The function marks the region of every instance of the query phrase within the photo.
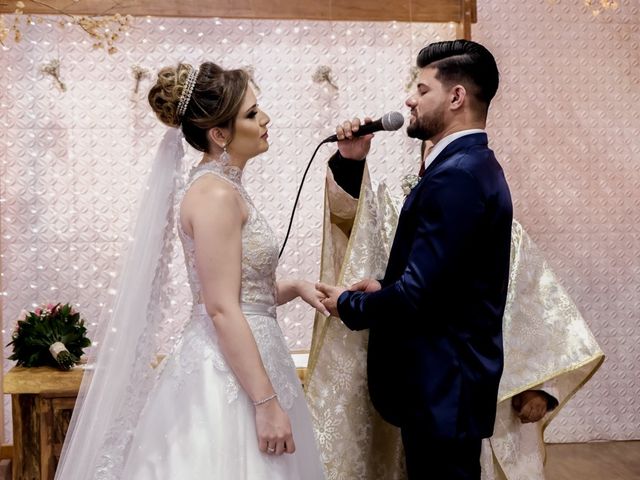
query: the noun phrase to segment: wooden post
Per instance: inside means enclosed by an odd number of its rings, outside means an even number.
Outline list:
[[[4,390],[2,386],[3,384],[4,370],[4,364],[6,361],[3,350],[2,359],[0,362],[0,397],[3,401],[0,404],[0,445],[4,444],[5,440],[4,421]],[[8,331],[5,324],[3,315],[4,307],[4,295],[1,294],[3,291],[3,276],[0,274],[0,320],[1,329]],[[2,240],[3,236],[2,227],[2,222],[0,221],[0,254],[3,252]],[[8,339],[4,335],[0,333],[0,335],[2,342],[2,347],[8,343]],[[4,213],[3,209],[4,201],[0,201],[0,219],[1,219]],[[0,255],[0,273],[3,271],[3,256]]]
[[[40,416],[37,414],[40,406],[40,400],[37,395],[29,394],[27,395],[12,395],[12,405],[14,436],[14,455],[12,463],[12,476],[13,480],[41,480],[40,469]]]
[[[473,13],[474,9],[472,4],[472,0],[460,0],[460,19],[458,24],[457,33],[457,38],[462,39],[471,40],[471,26],[473,19]]]
[[[75,402],[82,380],[83,370],[77,369],[65,372],[49,367],[37,367],[31,368],[13,367],[4,378],[4,391],[12,395],[13,431],[13,480],[53,480],[60,454]]]

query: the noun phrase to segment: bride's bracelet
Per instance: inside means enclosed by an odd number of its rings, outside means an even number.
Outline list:
[[[260,405],[264,404],[278,397],[277,393],[275,393],[263,399],[258,401],[253,402],[253,405],[256,407]]]

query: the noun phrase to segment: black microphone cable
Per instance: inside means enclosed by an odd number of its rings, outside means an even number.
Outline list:
[[[379,119],[375,121],[361,125],[359,131],[352,133],[354,137],[364,136],[381,130],[386,131],[394,131],[399,129],[404,123],[404,117],[398,112],[392,111],[384,115]],[[296,209],[304,182],[310,167],[320,147],[324,144],[338,141],[338,135],[334,134],[323,140],[316,148],[307,166],[302,178],[296,197],[290,219],[289,225],[278,258],[281,258],[288,240],[293,222]]]
[[[283,244],[280,250],[278,257],[280,259],[283,253],[287,243],[289,237],[293,222],[297,206],[306,177],[313,161],[320,147],[326,143],[330,143],[331,140],[328,138],[318,144],[311,158],[308,163],[299,186],[292,210],[288,227]]]

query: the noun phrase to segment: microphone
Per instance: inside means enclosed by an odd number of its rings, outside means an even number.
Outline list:
[[[357,132],[353,132],[353,136],[358,137],[373,133],[381,130],[390,131],[398,130],[404,124],[404,117],[398,112],[394,111],[386,114],[376,121],[366,124],[362,124]],[[286,246],[292,226],[297,206],[306,177],[313,161],[318,151],[323,144],[338,141],[337,135],[332,135],[318,144],[305,169],[300,185],[298,189],[284,241],[280,250],[278,258],[282,256]]]
[[[354,137],[361,137],[381,130],[388,131],[394,131],[400,129],[404,123],[404,118],[402,114],[396,111],[393,111],[385,114],[379,119],[370,123],[361,124],[358,131],[352,133]],[[322,143],[329,143],[338,141],[337,135],[328,136]]]

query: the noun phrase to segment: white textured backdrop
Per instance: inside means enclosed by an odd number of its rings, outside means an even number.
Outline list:
[[[623,0],[619,9],[594,18],[581,7],[582,1],[560,0],[551,5],[546,1],[506,2],[498,0],[479,0],[478,9],[479,23],[473,31],[474,39],[483,43],[495,53],[503,74],[501,90],[494,107],[490,129],[493,146],[498,150],[512,190],[516,216],[538,244],[580,308],[607,357],[601,369],[550,425],[546,435],[547,440],[566,442],[572,441],[640,438],[640,349],[640,0]]]
[[[96,319],[117,271],[117,260],[162,128],[144,99],[152,80],[143,80],[136,96],[130,68],[136,64],[152,70],[181,61],[216,61],[227,67],[253,66],[261,105],[271,116],[270,151],[249,164],[245,179],[257,205],[261,205],[282,240],[301,173],[316,144],[341,118],[404,109],[405,87],[418,49],[434,40],[453,38],[453,26],[424,24],[165,19],[139,19],[114,56],[91,50],[87,37],[74,30],[59,28],[54,17],[44,23],[26,28],[23,43],[7,46],[0,55],[0,173],[4,302],[5,344],[19,310],[43,301],[75,301],[88,320]],[[498,0],[479,2],[479,21],[473,36],[496,54],[504,80],[491,115],[490,139],[509,177],[518,217],[543,250],[586,317],[609,358],[597,375],[553,423],[546,437],[554,441],[640,438],[640,420],[638,366],[640,362],[640,330],[639,189],[639,0],[624,3],[621,10],[594,20],[586,11],[566,0],[556,5],[531,0],[526,9]],[[316,279],[318,270],[324,161],[331,148],[324,146],[306,184],[280,274]],[[399,133],[379,135],[370,157],[374,178],[397,187],[398,180],[417,166],[417,145]],[[308,349],[313,314],[298,302],[278,312],[292,351]],[[40,73],[41,64],[59,57],[67,92],[57,91],[51,78]],[[318,65],[331,65],[339,91],[313,83],[311,76]]]

